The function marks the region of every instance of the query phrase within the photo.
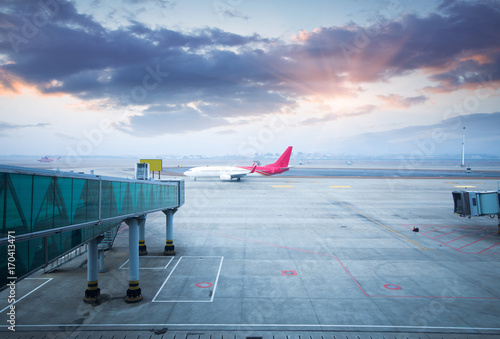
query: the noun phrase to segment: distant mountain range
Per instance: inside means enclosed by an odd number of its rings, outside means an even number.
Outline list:
[[[463,127],[465,127],[466,142],[465,149],[466,156],[473,154],[482,154],[496,156],[500,156],[500,112],[494,113],[481,113],[465,115],[444,120],[437,124],[426,126],[414,126],[382,132],[362,134],[354,137],[332,140],[334,149],[333,153],[345,153],[373,155],[408,154],[417,157],[430,157],[448,154],[461,154],[462,146]]]

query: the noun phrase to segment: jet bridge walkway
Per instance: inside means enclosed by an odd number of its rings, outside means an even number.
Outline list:
[[[130,262],[129,279],[126,302],[134,302],[143,300],[139,286],[139,263],[138,256],[147,254],[145,239],[145,221],[148,213],[162,211],[166,214],[166,238],[165,255],[175,255],[173,240],[173,215],[178,208],[184,204],[184,180],[156,181],[130,180],[126,179],[57,171],[51,171],[0,165],[0,282],[4,287],[47,265],[84,244],[88,244],[88,257],[87,272],[88,288],[85,292],[84,302],[98,302],[100,298],[100,291],[98,287],[98,244],[103,238],[104,234],[123,222],[129,224],[129,258]]]

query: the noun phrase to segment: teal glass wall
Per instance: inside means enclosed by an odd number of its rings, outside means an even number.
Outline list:
[[[121,223],[122,222],[110,222],[100,224],[82,229],[74,230],[28,240],[20,241],[15,241],[15,259],[13,262],[15,265],[15,277],[21,277],[34,270],[41,268],[45,263],[45,256],[47,251],[47,262],[51,261],[79,246],[95,236],[97,236]],[[8,245],[2,245],[0,248],[0,272],[2,272],[2,287],[7,283],[8,261]]]
[[[16,237],[15,248],[16,277],[20,277],[44,265],[92,238],[101,234],[135,214],[144,213],[179,207],[184,204],[184,181],[161,182],[128,180],[113,178],[100,178],[95,176],[62,174],[47,175],[48,171],[43,174],[25,174],[18,170],[0,172],[0,283],[4,286],[7,281],[8,237],[9,232]],[[79,229],[63,230],[67,227],[75,227]],[[26,239],[29,233],[34,238]]]

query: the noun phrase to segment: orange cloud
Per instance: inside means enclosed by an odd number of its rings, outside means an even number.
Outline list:
[[[292,39],[299,42],[303,42],[314,36],[314,34],[320,33],[322,29],[320,28],[314,28],[312,32],[310,32],[306,30],[300,30],[298,35],[294,35],[293,34]]]
[[[476,62],[479,65],[487,64],[489,63],[493,63],[494,61],[491,57],[491,56],[483,54],[477,54],[470,56],[461,58],[460,61],[464,62],[465,61],[471,60]]]
[[[400,108],[407,109],[411,106],[417,105],[425,103],[428,99],[428,97],[423,95],[418,96],[414,97],[404,97],[400,95],[394,94],[387,95],[377,95],[377,98],[385,102],[389,108]]]

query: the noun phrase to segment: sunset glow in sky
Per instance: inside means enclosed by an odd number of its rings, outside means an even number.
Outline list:
[[[466,125],[469,151],[500,156],[500,3],[496,1],[300,1],[220,0],[80,1],[52,0],[30,1],[8,0],[0,3],[0,155],[159,155],[280,153],[289,145],[294,145],[294,151],[339,154],[409,154],[417,152],[428,156],[459,152],[463,129]]]

